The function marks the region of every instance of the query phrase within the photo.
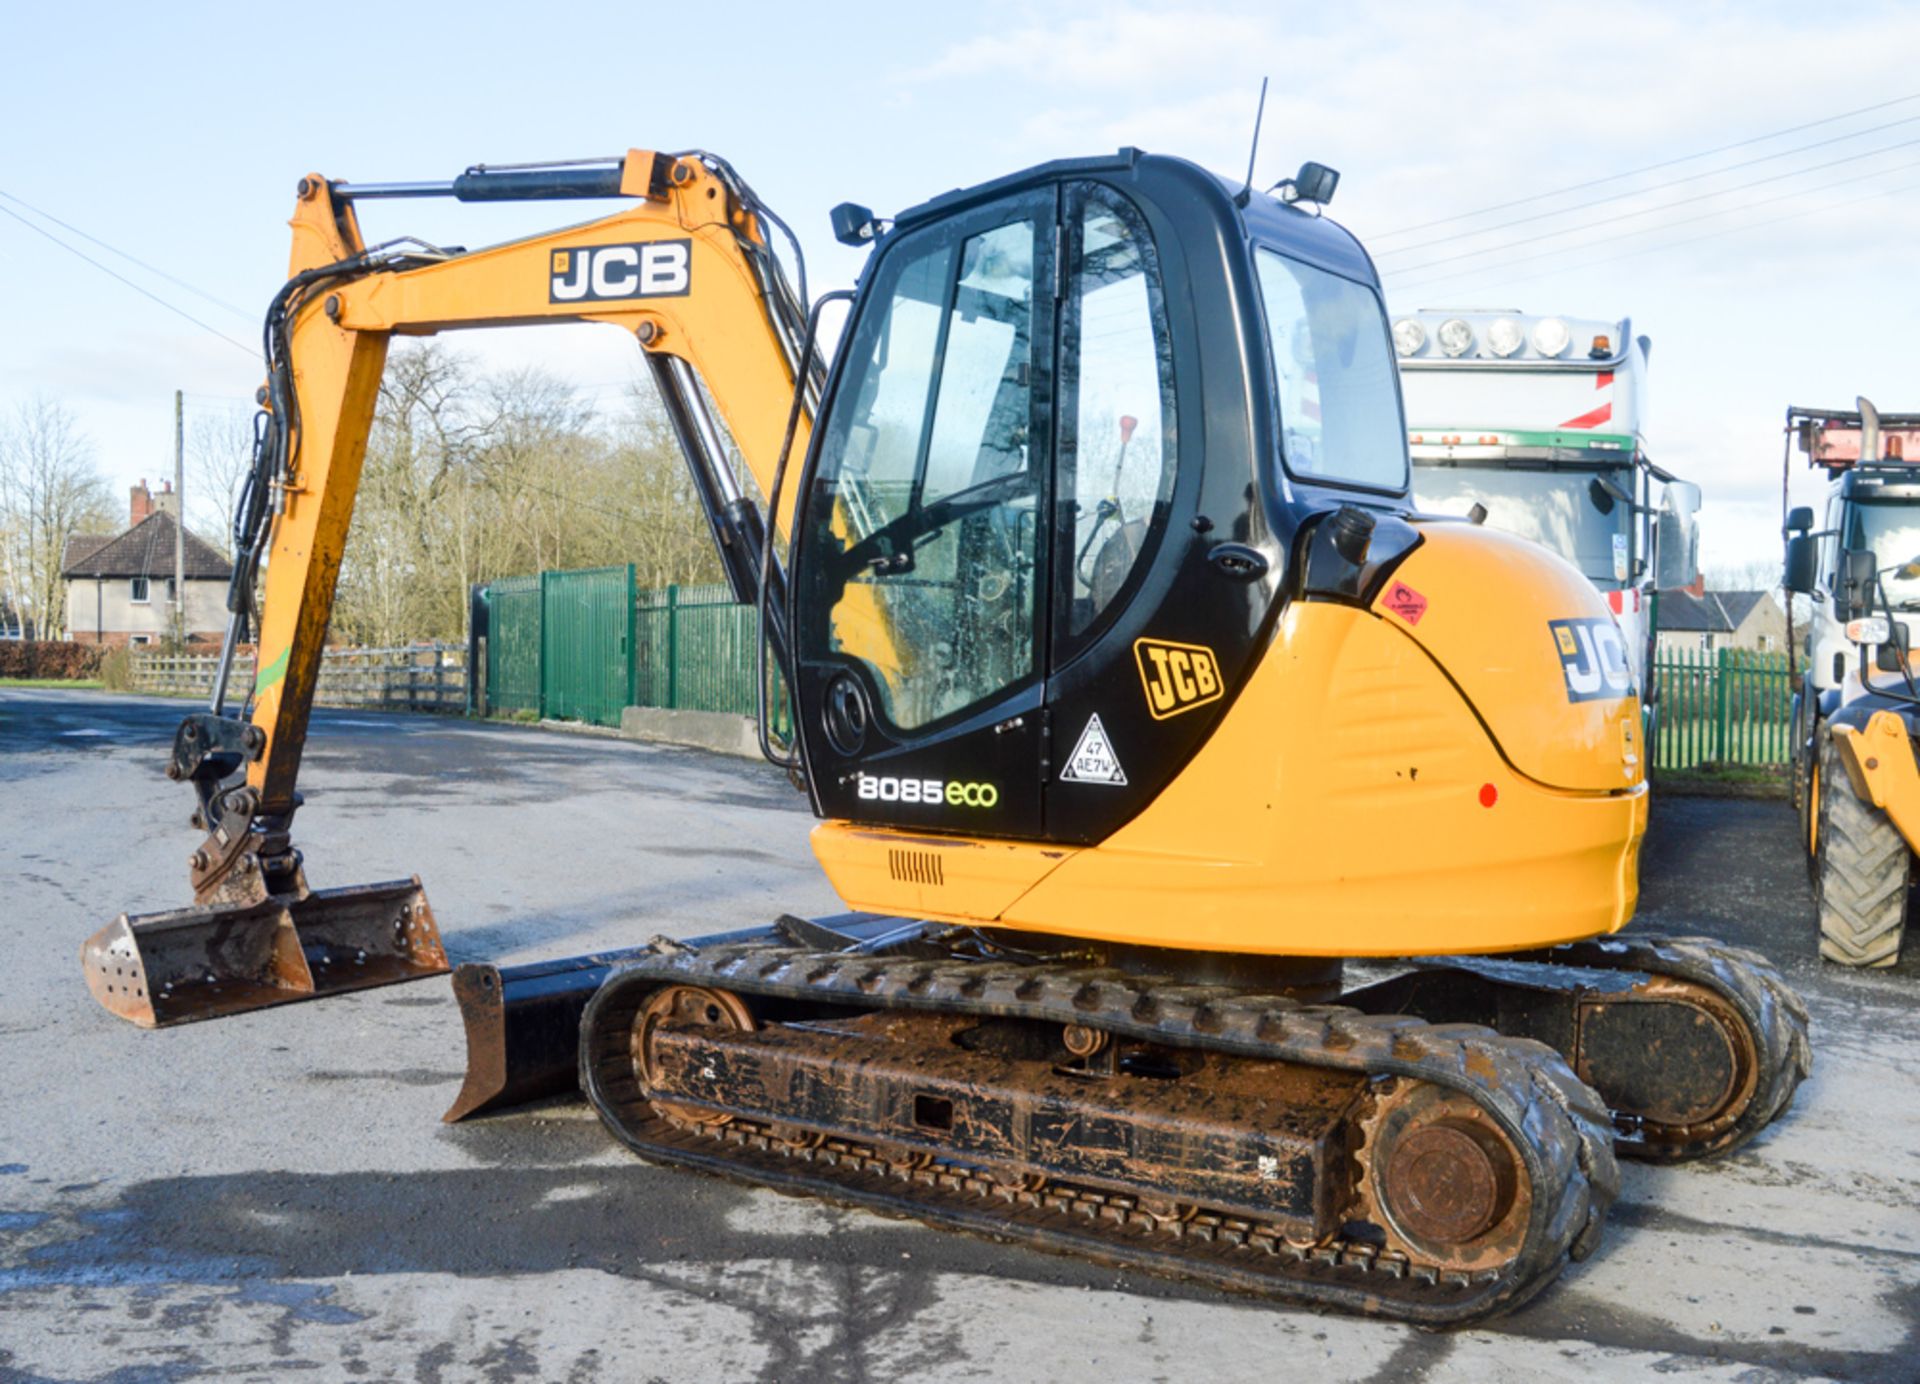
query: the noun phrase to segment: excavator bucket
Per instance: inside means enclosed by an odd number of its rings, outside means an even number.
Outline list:
[[[409,880],[271,896],[257,903],[203,905],[136,916],[124,914],[87,940],[80,954],[89,988],[106,1009],[145,1028],[161,1027],[445,973],[449,964],[418,876]]]

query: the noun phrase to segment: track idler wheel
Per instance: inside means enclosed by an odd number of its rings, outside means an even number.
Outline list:
[[[1362,1152],[1363,1185],[1376,1220],[1394,1247],[1448,1271],[1471,1272],[1500,1265],[1516,1254],[1525,1236],[1531,1198],[1524,1184],[1521,1158],[1507,1137],[1471,1102],[1432,1086],[1404,1086],[1381,1100]]]
[[[631,1041],[634,1064],[650,1091],[659,1085],[659,1064],[653,1049],[654,1035],[664,1026],[718,1028],[748,1032],[758,1027],[742,999],[727,991],[699,986],[669,985],[650,996],[634,1018]],[[730,1123],[734,1117],[728,1113],[656,1099],[651,1104],[662,1116],[683,1127],[716,1127]]]

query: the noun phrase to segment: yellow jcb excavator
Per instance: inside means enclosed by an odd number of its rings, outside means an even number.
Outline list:
[[[271,305],[262,446],[237,525],[236,634],[264,559],[259,671],[240,717],[215,704],[182,724],[171,772],[195,785],[209,838],[194,861],[198,909],[116,922],[86,946],[89,980],[117,1013],[160,1024],[444,967],[419,883],[309,893],[289,837],[296,771],[384,356],[392,336],[557,321],[606,322],[638,341],[682,445],[727,573],[792,694],[795,740],[768,753],[803,777],[818,817],[812,846],[849,912],[532,969],[517,995],[487,966],[464,978],[470,1032],[492,1031],[454,1115],[555,1078],[522,1060],[557,1048],[614,1134],[643,1156],[1277,1297],[1436,1323],[1470,1320],[1521,1302],[1597,1244],[1622,1155],[1673,1161],[1733,1149],[1783,1111],[1809,1063],[1804,1010],[1760,959],[1703,941],[1609,936],[1632,916],[1647,798],[1637,702],[1617,628],[1588,581],[1537,546],[1413,510],[1394,358],[1376,272],[1356,239],[1320,214],[1338,175],[1314,163],[1266,194],[1140,151],[1045,164],[882,218],[845,203],[832,216],[840,240],[872,248],[829,365],[815,346],[819,315],[773,253],[782,224],[719,157],[634,150],[618,161],[471,170],[447,184],[299,183],[291,279]],[[475,252],[361,240],[355,205],[395,196],[627,199],[607,218]],[[1342,958],[1402,958],[1367,985],[1345,985]]]

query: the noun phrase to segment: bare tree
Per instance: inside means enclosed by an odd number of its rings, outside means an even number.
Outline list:
[[[1706,588],[1719,591],[1744,590],[1748,591],[1759,590],[1774,591],[1779,587],[1783,576],[1783,565],[1779,558],[1754,558],[1739,562],[1717,564],[1703,568]]]
[[[343,640],[385,644],[426,637],[457,638],[464,632],[470,585],[495,578],[547,569],[633,564],[642,585],[717,579],[721,573],[675,442],[651,391],[614,419],[603,419],[565,383],[537,369],[483,375],[463,356],[433,342],[396,347],[389,359],[362,473],[353,532],[343,562],[333,632]]]
[[[92,443],[81,433],[73,416],[55,400],[38,395],[18,406],[12,419],[0,429],[0,577],[4,577],[14,612],[31,623],[40,638],[52,637],[64,626],[62,561],[68,542],[77,534],[111,527],[111,498],[106,484],[94,467]]]
[[[189,493],[192,498],[189,529],[213,541],[230,558],[232,518],[242,484],[251,466],[254,443],[254,425],[251,414],[241,409],[225,409],[215,412],[196,413],[186,435],[186,453],[190,472]]]

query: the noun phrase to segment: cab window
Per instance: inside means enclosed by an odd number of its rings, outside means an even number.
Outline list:
[[[1283,460],[1289,472],[1298,478],[1400,491],[1408,484],[1408,454],[1387,319],[1378,296],[1367,286],[1262,248],[1255,258],[1271,347],[1281,418]]]
[[[1082,191],[1071,231],[1073,258],[1062,332],[1060,379],[1062,399],[1058,457],[1059,493],[1071,503],[1070,549],[1062,557],[1068,591],[1064,625],[1069,642],[1088,631],[1110,609],[1157,544],[1167,522],[1177,459],[1171,345],[1153,246],[1143,219],[1127,201],[1103,188]]]
[[[823,445],[821,469],[810,501],[813,584],[803,595],[803,656],[864,663],[877,692],[880,712],[897,730],[913,730],[964,711],[1034,674],[1039,470],[1031,446],[1037,217],[1011,216],[997,224],[933,228],[894,250],[881,264],[871,309],[857,328]]]

